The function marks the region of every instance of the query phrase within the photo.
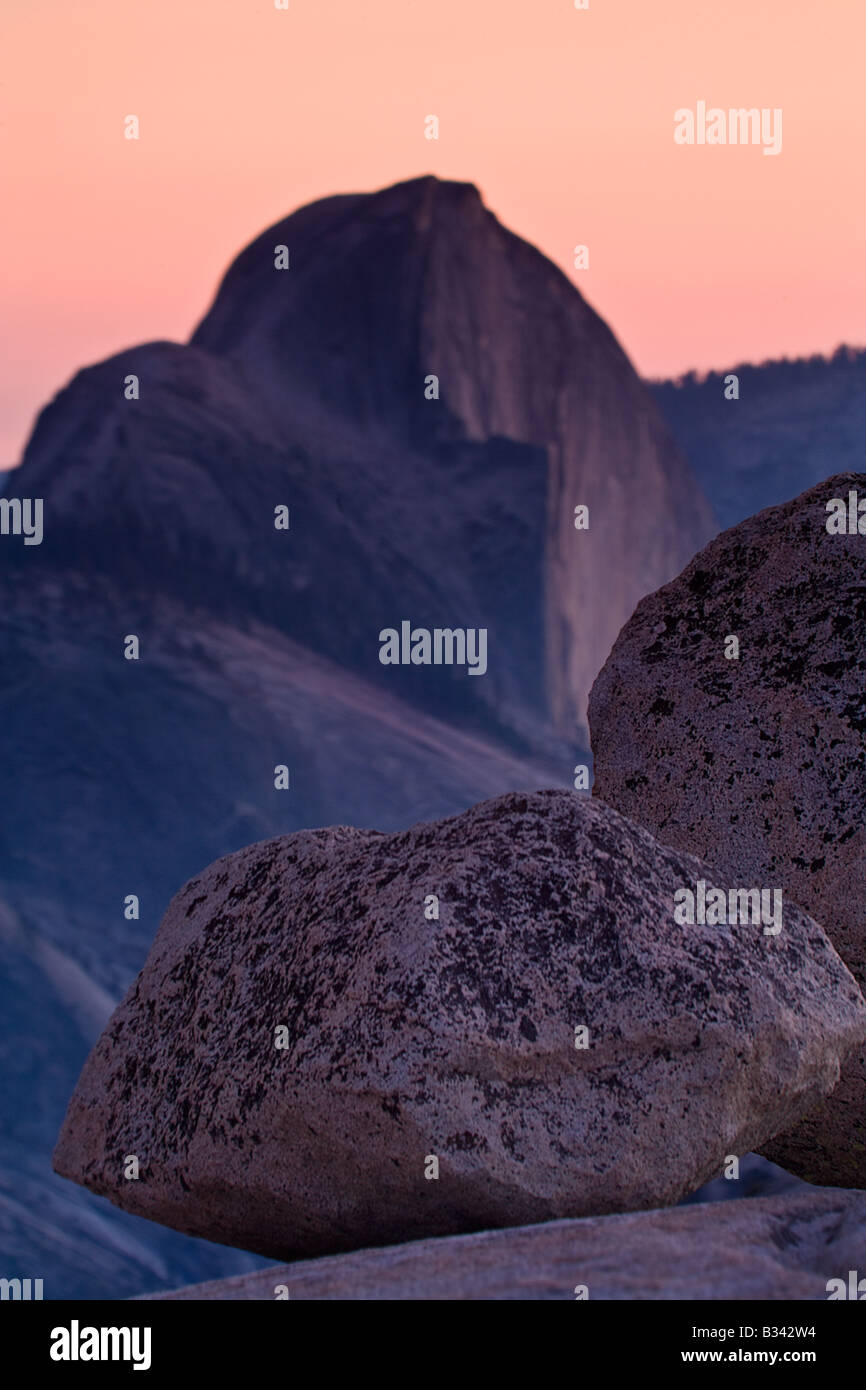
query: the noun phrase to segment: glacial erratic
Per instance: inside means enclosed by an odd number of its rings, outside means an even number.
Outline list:
[[[861,987],[866,983],[866,495],[866,474],[845,472],[726,531],[696,556],[677,578],[642,601],[622,631],[591,692],[589,711],[595,766],[594,794],[649,828],[661,841],[768,889],[776,886],[820,921]],[[763,1147],[765,1155],[808,1181],[866,1188],[866,1052],[853,1054],[832,1097],[791,1131]],[[739,656],[726,659],[725,643],[736,636]]]
[[[866,1037],[866,1004],[822,930],[799,909],[785,905],[784,930],[675,921],[674,894],[701,881],[737,887],[595,800],[559,790],[501,796],[445,820],[389,834],[338,827],[264,841],[215,862],[174,897],[141,974],[95,1046],[72,1098],[55,1154],[56,1170],[141,1215],[198,1236],[286,1259],[488,1228],[670,1205],[720,1171],[727,1157],[756,1148],[817,1103],[835,1085],[843,1056]],[[123,1175],[129,1155],[138,1157],[139,1178]]]

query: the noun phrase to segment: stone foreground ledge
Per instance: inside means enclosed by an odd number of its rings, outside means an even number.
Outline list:
[[[866,1277],[866,1194],[854,1190],[819,1188],[761,1198],[553,1222],[415,1242],[275,1266],[257,1272],[144,1297],[148,1300],[274,1300],[276,1286],[287,1285],[290,1299],[327,1300],[574,1300],[576,1285],[587,1285],[589,1299],[626,1300],[826,1300],[828,1279],[847,1280],[850,1269]]]

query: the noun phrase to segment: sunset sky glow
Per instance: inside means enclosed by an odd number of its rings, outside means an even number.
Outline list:
[[[863,66],[866,8],[860,0],[727,0],[593,0],[584,12],[567,0],[292,0],[283,12],[270,0],[46,0],[6,0],[0,24],[4,71],[0,84],[0,177],[3,193],[5,367],[0,388],[0,466],[16,462],[36,412],[79,368],[142,340],[187,337],[208,306],[228,262],[262,229],[305,202],[336,192],[366,191],[424,173],[474,182],[500,219],[556,261],[609,323],[642,374],[660,375],[782,355],[802,355],[866,341],[866,276],[861,208],[866,130]],[[757,147],[677,146],[673,112],[701,101],[721,107],[782,108],[784,145],[776,158]],[[575,271],[571,258],[577,242],[590,247],[590,269]],[[123,119],[134,112],[142,123],[139,141],[124,140]],[[439,141],[423,136],[428,114],[440,117]]]

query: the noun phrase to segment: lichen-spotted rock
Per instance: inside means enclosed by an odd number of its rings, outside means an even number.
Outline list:
[[[672,894],[711,876],[698,862],[657,844],[648,833],[590,798],[549,791],[500,797],[447,820],[389,834],[341,828],[304,832],[254,845],[212,864],[173,899],[142,973],[91,1054],[71,1102],[55,1154],[56,1169],[132,1211],[198,1236],[288,1258],[463,1231],[669,1204],[720,1171],[726,1156],[751,1150],[811,1106],[834,1085],[843,1053],[866,1036],[866,1004],[823,932],[800,909],[786,909],[783,930],[675,925]],[[141,1165],[138,1179],[123,1176],[133,1154]]]
[[[857,512],[866,498],[866,473],[836,475],[786,504],[766,510],[720,535],[675,580],[642,601],[622,631],[590,694],[590,719],[595,766],[594,793],[648,827],[659,838],[751,883],[779,887],[820,921],[861,986],[866,985],[866,534],[860,534]],[[834,1096],[761,1152],[811,1182],[866,1188],[866,1049],[850,1058]],[[725,642],[732,635],[739,640],[739,659],[725,659]],[[844,532],[829,532],[841,512],[846,519]]]

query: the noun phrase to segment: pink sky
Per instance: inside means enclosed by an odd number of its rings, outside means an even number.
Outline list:
[[[138,341],[186,338],[205,309],[228,262],[255,234],[303,203],[334,192],[368,190],[423,173],[474,181],[497,216],[559,263],[611,325],[641,372],[656,375],[866,342],[866,286],[862,202],[866,115],[862,73],[866,18],[864,0],[590,0],[587,12],[564,0],[295,0],[282,12],[269,0],[5,0],[0,21],[0,176],[4,192],[2,305],[6,350],[0,389],[0,466],[15,463],[38,408],[81,367]],[[677,146],[673,141],[674,111],[702,100],[720,107],[783,108],[783,147],[775,158],[754,147]],[[123,139],[123,118],[132,113],[142,122],[139,142]],[[573,270],[572,247],[589,245],[590,270]],[[440,140],[424,139],[424,118],[439,116]]]

